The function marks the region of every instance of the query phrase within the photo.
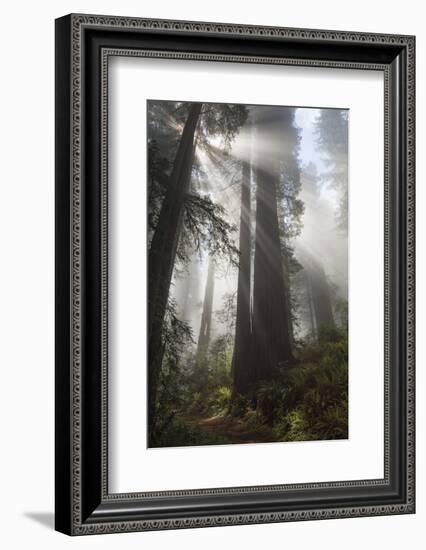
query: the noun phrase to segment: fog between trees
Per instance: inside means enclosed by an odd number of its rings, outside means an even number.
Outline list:
[[[154,446],[343,437],[347,431],[347,411],[341,410],[347,395],[348,193],[348,112],[343,110],[150,101],[148,105],[149,314],[149,407],[150,443]],[[339,370],[338,395],[327,410],[342,416],[339,428],[331,436],[325,427],[321,433],[308,426],[304,398],[314,390],[304,381],[298,383],[307,390],[294,404],[307,426],[292,437],[291,408],[286,410],[282,393],[298,385],[289,379],[310,369],[320,373],[321,362]],[[256,429],[243,440],[232,434],[234,418],[245,427],[250,410],[259,417]],[[266,395],[276,412],[271,416],[258,401],[267,388],[278,395]],[[342,347],[345,357],[331,360],[331,342]],[[207,428],[199,422],[221,417],[226,427],[214,422]],[[316,345],[321,347],[314,359],[305,357]],[[197,400],[208,402],[213,398],[219,403],[203,407]],[[183,414],[192,410],[191,419]]]

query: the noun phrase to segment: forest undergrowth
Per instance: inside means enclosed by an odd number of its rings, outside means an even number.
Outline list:
[[[172,353],[168,354],[160,386],[157,423],[153,447],[172,446],[215,445],[234,443],[304,441],[344,439],[348,438],[348,372],[347,339],[345,332],[334,327],[323,327],[316,338],[308,338],[297,343],[295,364],[277,369],[275,378],[267,382],[260,382],[246,395],[233,395],[231,370],[232,349],[226,337],[219,338],[213,342],[203,362],[195,364],[196,356],[189,353],[184,362]]]

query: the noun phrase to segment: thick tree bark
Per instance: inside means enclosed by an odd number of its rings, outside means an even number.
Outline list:
[[[239,261],[235,339],[232,364],[233,384],[233,394],[245,394],[249,388],[251,375],[250,370],[251,324],[251,236],[250,232],[251,216],[251,168],[249,163],[244,161],[242,167],[241,205],[240,218],[239,251],[240,252]]]
[[[290,332],[288,305],[289,301],[286,295],[285,275],[283,271],[283,261],[281,248],[277,206],[277,187],[279,183],[279,159],[272,159],[267,167],[261,166],[257,171],[257,185],[256,228],[253,295],[253,328],[254,350],[252,354],[254,365],[254,375],[256,380],[270,380],[275,376],[277,368],[285,365],[293,360]]]
[[[254,251],[254,263],[252,301],[252,341],[250,367],[250,385],[254,386],[260,381],[268,381],[275,377],[279,368],[287,366],[295,360],[292,353],[290,303],[285,281],[288,277],[282,252],[278,214],[278,190],[280,183],[280,162],[288,153],[288,149],[291,142],[292,114],[287,113],[281,117],[277,117],[274,110],[266,108],[260,108],[256,114],[256,140],[260,146],[266,147],[265,153],[255,159],[256,168],[254,172],[256,180],[256,221]]]
[[[212,311],[214,288],[214,278],[215,270],[214,261],[210,258],[203,305],[200,329],[197,347],[197,363],[199,363],[206,355],[210,341],[212,315]]]
[[[194,137],[202,106],[202,103],[193,103],[190,107],[174,163],[167,192],[163,202],[157,226],[151,242],[148,260],[148,418],[151,437],[155,422],[155,412],[158,384],[163,354],[162,337],[162,328],[166,310],[177,247],[183,221],[185,198],[189,188],[194,152]]]

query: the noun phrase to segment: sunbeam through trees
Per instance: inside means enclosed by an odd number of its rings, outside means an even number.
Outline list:
[[[154,447],[341,439],[348,438],[348,114],[347,110],[149,100],[147,105],[148,169],[148,446]]]

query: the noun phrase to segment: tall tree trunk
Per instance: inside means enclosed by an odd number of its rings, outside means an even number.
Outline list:
[[[177,292],[178,300],[180,307],[180,316],[181,320],[188,322],[192,321],[194,309],[197,303],[199,294],[198,265],[197,255],[195,251],[192,254],[190,262],[186,272],[184,278],[180,279],[179,282]]]
[[[235,337],[232,365],[233,383],[233,394],[243,394],[247,392],[250,384],[250,356],[251,334],[251,305],[250,301],[251,293],[250,289],[251,283],[251,233],[250,229],[251,223],[251,167],[249,163],[244,161],[242,167],[241,203],[240,220],[239,249],[240,254],[239,259]]]
[[[286,245],[286,250],[283,251],[283,266],[284,276],[285,290],[284,294],[286,301],[286,308],[288,319],[289,334],[291,346],[292,350],[295,345],[294,331],[293,322],[292,310],[291,297],[291,291],[290,268],[289,261],[287,251],[286,253],[287,247]]]
[[[215,271],[214,262],[211,258],[209,263],[204,300],[199,336],[197,347],[197,363],[203,360],[207,352],[210,341],[212,315],[212,311],[214,288],[214,277]]]
[[[148,419],[151,437],[155,422],[155,411],[159,377],[163,355],[162,336],[162,328],[166,310],[177,247],[183,221],[185,198],[189,188],[194,152],[194,137],[202,106],[202,103],[193,103],[190,107],[174,163],[167,192],[163,202],[157,226],[151,242],[148,260]]]
[[[272,158],[265,167],[262,163],[257,172],[257,190],[255,256],[254,265],[253,302],[253,334],[255,350],[252,355],[255,368],[255,379],[260,380],[268,380],[274,377],[277,368],[293,360],[291,344],[289,316],[285,282],[286,275],[283,271],[283,261],[281,248],[277,206],[277,187],[279,183],[279,160]],[[267,142],[268,135],[257,137]]]
[[[310,274],[311,291],[316,323],[317,331],[323,326],[335,326],[332,309],[330,290],[324,270],[321,263],[317,260],[311,257],[309,265]]]
[[[308,270],[304,269],[306,285],[306,293],[308,305],[309,317],[310,324],[311,328],[311,332],[312,336],[316,337],[316,330],[314,318],[313,304],[311,284],[310,276]]]

